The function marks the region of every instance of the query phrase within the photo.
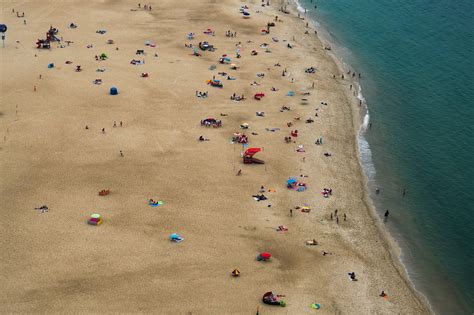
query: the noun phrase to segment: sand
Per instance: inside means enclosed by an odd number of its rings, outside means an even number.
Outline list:
[[[144,11],[131,1],[3,1],[1,21],[9,26],[5,48],[0,49],[1,84],[0,131],[0,241],[1,311],[26,313],[67,312],[141,312],[167,314],[254,314],[259,307],[260,314],[308,314],[429,313],[425,303],[408,283],[393,246],[369,208],[354,135],[358,127],[358,102],[349,90],[350,80],[341,80],[339,68],[311,29],[304,35],[306,21],[278,12],[279,2],[263,8],[258,1],[247,1],[252,18],[242,19],[239,1],[165,1],[152,4],[152,11]],[[240,156],[242,145],[229,143],[242,122],[248,122],[250,146],[264,149],[255,156],[266,161],[264,165],[244,165]],[[53,43],[51,50],[36,50],[35,39],[42,38],[51,25],[60,29],[58,37],[74,42],[62,49]],[[267,290],[285,295],[286,308],[264,305],[260,299]],[[193,50],[183,45],[207,40],[218,48],[215,52],[203,52],[201,57],[192,56]],[[286,189],[287,178],[302,175],[309,188],[302,193]],[[204,128],[199,120],[211,116],[223,120],[223,128]],[[237,72],[216,61],[226,52],[240,68]],[[92,213],[100,213],[105,221],[100,227],[85,224]],[[252,197],[262,186],[276,190],[264,193],[269,199],[257,203]],[[281,18],[268,36],[259,33],[277,14]],[[205,84],[213,75],[224,81],[222,90]],[[264,250],[274,255],[269,262],[257,262],[255,256]],[[288,144],[282,140],[295,128],[300,132],[294,143]],[[170,233],[178,233],[186,239],[178,245],[167,240]],[[312,208],[310,214],[288,209],[306,204]],[[160,207],[150,207],[146,202],[151,198],[165,202]],[[334,189],[331,197],[323,198],[319,192],[325,187]],[[247,98],[243,103],[228,99],[234,92]],[[207,99],[196,98],[195,90],[210,92]],[[241,59],[235,59],[236,43],[242,42]],[[106,52],[110,59],[97,62],[93,56]],[[224,71],[238,79],[230,82],[217,73]],[[229,276],[234,267],[242,271],[239,279]],[[305,240],[317,239],[319,246],[305,246]],[[339,223],[329,218],[336,208],[339,212]],[[107,95],[113,85],[120,89],[117,96]],[[237,31],[237,38],[225,37],[226,30]],[[46,214],[34,209],[44,204],[50,208]],[[260,102],[252,98],[256,92],[266,93]],[[316,74],[306,74],[305,67],[316,66]],[[146,61],[144,65],[130,65],[133,58]],[[347,272],[355,272],[359,281],[350,281]],[[112,190],[109,196],[97,195],[103,188]],[[25,18],[17,18],[12,8],[25,13]],[[288,232],[276,232],[278,225],[288,226]],[[311,303],[321,303],[320,311],[311,310]],[[186,33],[196,32],[196,39],[186,40]],[[147,56],[135,56],[136,49],[144,49]],[[305,153],[294,152],[297,145],[304,145]],[[202,34],[208,28],[215,30],[215,36]],[[96,77],[103,80],[102,86],[91,84]],[[157,47],[144,46],[146,39],[156,43]],[[378,296],[383,289],[389,295],[387,300]],[[315,146],[314,141],[323,136],[323,145]],[[280,112],[281,106],[291,106],[291,111]],[[255,111],[265,111],[265,117],[256,117]],[[259,45],[268,43],[271,54]],[[84,71],[74,72],[75,65],[81,65]],[[211,141],[196,141],[201,134]],[[67,28],[71,21],[79,26],[75,29]],[[297,92],[294,97],[285,96],[289,90]],[[300,98],[307,98],[309,104],[302,106]],[[95,72],[100,66],[107,69],[104,73]],[[102,35],[95,32],[100,28],[108,31]],[[218,65],[216,70],[209,71],[210,64]],[[150,73],[148,78],[140,78],[142,72]],[[304,123],[312,115],[315,123]],[[281,128],[271,133],[265,128]],[[262,80],[256,73],[266,73]],[[261,86],[249,85],[256,80]]]

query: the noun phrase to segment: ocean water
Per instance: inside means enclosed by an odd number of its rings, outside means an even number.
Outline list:
[[[300,6],[308,10],[307,16],[315,22],[320,33],[330,42],[337,55],[354,70],[362,73],[361,86],[368,110],[359,138],[359,146],[372,197],[379,213],[389,210],[390,216],[386,226],[402,247],[402,260],[415,287],[426,296],[436,314],[472,314],[474,310],[474,156],[474,38],[474,0],[418,0],[404,1],[382,0],[299,0]],[[380,187],[380,194],[374,194],[375,187]]]

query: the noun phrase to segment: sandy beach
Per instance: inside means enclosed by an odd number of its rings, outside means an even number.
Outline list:
[[[407,281],[394,244],[380,228],[381,221],[371,212],[358,159],[355,134],[359,123],[359,101],[353,95],[356,83],[343,75],[329,53],[303,19],[279,11],[279,1],[263,7],[259,1],[159,1],[146,10],[135,1],[96,1],[89,3],[70,1],[2,1],[1,23],[8,24],[5,47],[0,49],[1,96],[0,109],[0,217],[1,313],[83,312],[88,313],[119,312],[171,314],[255,314],[258,308],[260,314],[425,314],[431,311]],[[60,31],[55,35],[63,41],[51,43],[51,49],[37,49],[35,43],[53,26]],[[286,307],[262,304],[262,296],[267,290],[283,296]],[[244,164],[240,153],[249,148],[262,148],[255,156],[266,164]],[[220,128],[206,128],[199,123],[208,116],[223,121]],[[286,187],[290,176],[307,185],[301,193]],[[231,141],[234,133],[245,133],[249,140],[247,148]],[[97,227],[86,223],[93,212],[102,215],[103,223]],[[196,48],[204,40],[215,47],[215,52]],[[260,252],[272,253],[269,262],[255,260]],[[178,244],[168,240],[171,233],[177,233],[185,239]],[[222,89],[205,83],[214,78],[222,81]],[[284,140],[294,129],[299,133],[288,144]],[[261,192],[269,199],[257,202],[252,196]],[[246,19],[239,10],[243,3],[251,15]],[[243,101],[230,100],[233,93],[246,96]],[[163,201],[160,206],[150,207],[149,199]],[[325,187],[333,191],[326,199],[321,193]],[[109,95],[110,87],[117,87],[119,95]],[[230,272],[237,267],[241,277],[232,277]],[[260,91],[266,95],[259,101],[253,96]],[[218,63],[225,53],[230,64]],[[306,241],[316,239],[317,246],[306,246]],[[104,197],[97,193],[105,188],[111,192]],[[208,92],[208,97],[196,97],[196,92]],[[354,272],[358,281],[351,281],[348,272]],[[269,34],[261,32],[273,21]],[[34,209],[47,204],[48,212]],[[311,212],[302,212],[298,207],[308,206]],[[313,302],[321,305],[319,310],[311,309]],[[94,59],[105,52],[107,60]],[[236,32],[235,37],[225,36],[227,31]],[[279,226],[287,227],[288,231],[276,231]],[[197,141],[200,135],[210,141]],[[314,66],[315,73],[304,72]],[[246,122],[250,129],[239,128]]]

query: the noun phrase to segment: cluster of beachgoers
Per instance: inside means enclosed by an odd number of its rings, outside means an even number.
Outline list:
[[[214,263],[200,255],[201,251],[215,257],[234,256],[215,262],[209,280],[216,298],[221,296],[216,284],[231,280],[232,286],[223,290],[227,293],[246,291],[246,302],[236,307],[234,298],[217,306],[213,296],[207,296],[212,305],[200,305],[206,295],[191,293],[186,306],[179,305],[176,288],[192,290],[193,283],[184,283],[186,271],[182,269],[151,276],[174,294],[159,301],[161,309],[205,313],[247,313],[251,310],[264,313],[273,306],[285,307],[292,314],[317,312],[370,313],[425,310],[399,271],[400,267],[393,259],[386,243],[370,248],[378,236],[377,222],[369,213],[363,201],[365,195],[356,154],[352,116],[361,104],[353,94],[360,76],[341,77],[341,73],[303,17],[280,3],[241,4],[232,1],[228,4],[215,4],[209,9],[217,19],[191,20],[181,25],[180,19],[166,18],[174,4],[95,5],[85,11],[101,10],[109,13],[115,24],[125,14],[132,14],[130,29],[123,30],[111,22],[92,25],[84,16],[69,21],[70,14],[44,29],[28,29],[38,39],[25,50],[23,41],[17,40],[16,48],[28,64],[35,64],[34,71],[20,68],[19,73],[34,76],[23,83],[33,94],[26,96],[47,104],[65,80],[81,86],[82,92],[72,91],[67,97],[77,108],[61,109],[62,120],[72,120],[80,126],[80,135],[66,130],[65,135],[54,133],[45,146],[63,157],[46,167],[55,175],[54,167],[61,167],[63,174],[80,172],[67,164],[81,161],[85,178],[95,188],[72,192],[74,203],[81,209],[74,212],[61,211],[64,202],[46,193],[46,185],[35,193],[32,207],[40,217],[54,216],[85,239],[105,239],[108,247],[106,261],[118,258],[132,242],[139,267],[132,274],[147,282],[143,275],[156,274],[146,261],[165,266],[186,250],[190,256],[180,262],[180,269]],[[13,303],[3,302],[6,310],[15,311],[14,303],[23,303],[19,311],[49,310],[35,297],[39,294],[33,286],[28,290],[35,298],[24,303],[24,291],[9,277],[8,288],[14,288]],[[29,147],[15,147],[12,133],[34,135],[31,129],[15,128],[29,120],[18,116],[18,104],[15,119],[7,124],[2,150],[21,156]],[[143,21],[144,25],[163,22],[170,35],[151,32],[144,36],[137,21]],[[119,297],[137,284],[133,276],[127,285],[111,275],[108,285],[120,287]],[[223,235],[222,242],[213,238],[212,243],[192,241],[208,235],[204,222]],[[188,1],[176,14],[198,14],[204,5]],[[78,310],[75,298],[70,297],[67,304],[50,309],[67,311]],[[76,237],[67,235],[73,257],[81,257]],[[61,139],[71,137],[88,155],[84,156]],[[155,283],[141,287],[143,296],[150,297],[155,287]],[[146,301],[144,311],[158,311],[156,301]],[[12,168],[4,174],[13,187],[16,168]],[[360,255],[374,255],[383,266],[378,266]],[[153,228],[145,227],[132,236],[129,231],[155,221]],[[113,152],[99,163],[95,160],[99,152]],[[320,285],[315,280],[325,267],[335,271],[320,277]],[[138,311],[128,306],[105,309],[113,311]],[[183,72],[172,67],[179,62],[185,63],[188,70]],[[144,178],[119,182],[135,172]],[[134,209],[127,207],[131,199],[143,201]],[[357,299],[364,299],[365,306],[349,308]],[[227,253],[234,245],[243,254]],[[159,178],[159,186],[147,177],[153,175]],[[65,3],[57,6],[66,10],[74,5]],[[40,5],[30,8],[40,17]],[[48,116],[58,127],[66,124]],[[8,206],[16,209],[18,201],[9,201]],[[120,239],[125,235],[122,244],[113,243],[114,237]],[[84,311],[98,311],[92,303]],[[113,267],[126,273],[127,265]],[[84,268],[79,259],[75,263],[79,271]],[[99,105],[84,104],[81,97]],[[19,248],[29,248],[21,238]],[[33,170],[30,179],[35,180],[39,175]],[[143,185],[151,185],[162,192],[156,192]],[[30,119],[43,114],[27,109],[33,113]],[[93,176],[94,172],[103,176],[106,181]],[[15,103],[26,103],[19,95]],[[338,289],[346,296],[338,300]],[[152,247],[161,255],[148,253]],[[192,209],[197,211],[189,214],[182,209]],[[43,261],[50,260],[33,251]],[[82,286],[72,290],[80,294]],[[90,287],[100,288],[95,281]]]

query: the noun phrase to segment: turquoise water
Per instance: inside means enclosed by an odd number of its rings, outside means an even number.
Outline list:
[[[473,66],[474,0],[420,0],[404,1],[382,0],[375,1],[363,0],[300,0],[301,5],[309,10],[307,14],[324,28],[337,54],[356,71],[362,73],[362,93],[367,101],[368,113],[373,126],[364,133],[360,143],[362,159],[369,178],[369,187],[372,192],[379,186],[382,193],[371,195],[380,214],[389,208],[390,215],[387,227],[399,242],[403,251],[402,259],[416,288],[426,295],[435,312],[439,314],[472,314],[474,308],[474,225],[471,213],[474,208],[474,140],[474,93]],[[406,188],[406,197],[401,195]]]

